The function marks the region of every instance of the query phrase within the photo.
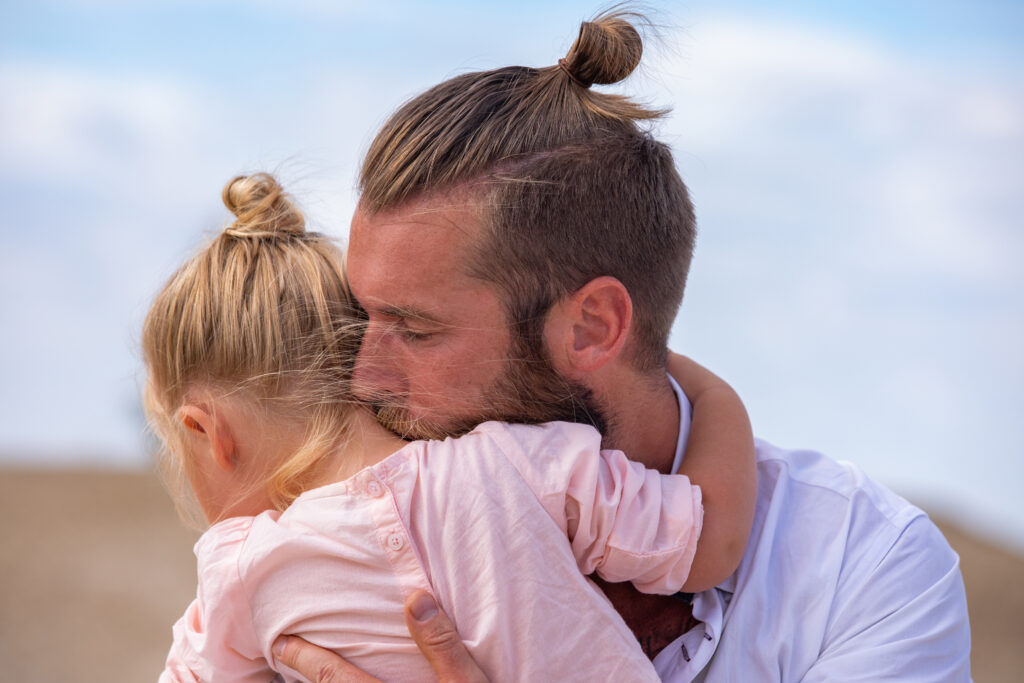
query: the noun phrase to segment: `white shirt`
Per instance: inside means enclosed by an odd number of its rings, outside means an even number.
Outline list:
[[[654,666],[664,681],[969,681],[970,629],[958,557],[925,513],[864,475],[856,466],[807,451],[785,451],[757,439],[758,492],[753,529],[742,561],[735,574],[716,588],[693,596],[693,616],[702,623],[670,644],[655,657]],[[690,403],[673,380],[681,411],[681,432],[675,467],[681,462],[690,420]]]

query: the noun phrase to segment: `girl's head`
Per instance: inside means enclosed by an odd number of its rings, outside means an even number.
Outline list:
[[[340,443],[351,408],[350,377],[360,337],[360,323],[345,279],[341,252],[327,238],[305,229],[304,219],[271,175],[261,174],[234,178],[224,189],[222,199],[237,219],[173,275],[155,299],[144,324],[142,344],[148,374],[144,402],[149,421],[163,443],[163,461],[181,510],[188,480],[208,521],[235,514],[252,514],[268,507],[283,509],[313,480],[324,463],[324,456]]]

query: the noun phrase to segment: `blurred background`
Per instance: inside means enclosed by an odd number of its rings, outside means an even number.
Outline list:
[[[1024,5],[1011,0],[868,2],[720,2],[651,3],[662,38],[649,43],[642,70],[617,90],[674,110],[655,130],[671,146],[697,206],[700,236],[686,296],[672,344],[727,378],[746,400],[757,435],[783,446],[812,448],[856,464],[939,519],[962,558],[974,628],[975,680],[1010,680],[1024,668],[1024,593],[1018,584],[1024,568],[1024,419],[1024,217]],[[355,201],[356,164],[380,124],[402,101],[453,74],[513,64],[547,66],[563,56],[596,3],[340,2],[43,0],[0,3],[0,499],[0,655],[20,680],[132,680],[154,678],[170,640],[170,626],[194,591],[192,541],[154,477],[138,398],[142,379],[137,337],[149,300],[177,265],[227,220],[219,190],[237,172],[275,170],[318,228],[344,240]]]

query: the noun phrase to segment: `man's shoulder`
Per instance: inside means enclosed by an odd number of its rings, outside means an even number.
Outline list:
[[[958,557],[924,512],[874,480],[850,463],[837,461],[814,451],[782,449],[758,440],[758,496],[755,519],[747,550],[738,572],[720,587],[732,594],[727,620],[744,627],[726,627],[721,652],[729,653],[750,647],[749,639],[772,628],[784,634],[783,639],[758,636],[765,662],[794,678],[843,679],[851,672],[878,671],[869,678],[965,680],[968,674],[969,628]],[[762,614],[799,616],[799,624],[771,624]],[[716,657],[713,670],[729,673],[729,658]]]
[[[835,515],[858,515],[853,521],[869,521],[874,524],[891,526],[894,531],[905,527],[917,518],[925,516],[924,512],[866,474],[853,463],[836,460],[816,451],[800,449],[783,449],[758,438],[756,445],[759,485],[758,491],[759,507],[797,506],[793,513],[810,504],[826,517],[818,522],[826,522]],[[812,527],[816,525],[813,520],[794,520]]]
[[[791,572],[807,577],[811,585],[816,581],[841,583],[854,576],[870,576],[891,557],[900,555],[910,549],[919,554],[918,562],[933,565],[936,571],[943,572],[955,567],[958,560],[941,533],[923,511],[868,476],[854,464],[835,460],[815,451],[783,449],[758,440],[758,498],[750,544],[739,573],[779,572],[784,577]]]

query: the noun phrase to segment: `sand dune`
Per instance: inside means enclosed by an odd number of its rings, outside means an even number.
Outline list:
[[[153,475],[134,473],[0,470],[0,652],[5,680],[44,683],[52,681],[155,681],[170,641],[170,627],[193,596],[195,581],[191,546],[197,536],[178,523],[171,502]],[[974,679],[982,683],[1019,680],[1024,673],[1024,559],[943,524],[951,544],[961,555],[972,620]]]

